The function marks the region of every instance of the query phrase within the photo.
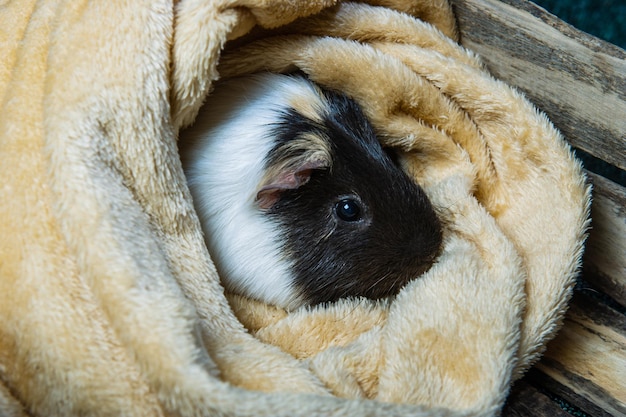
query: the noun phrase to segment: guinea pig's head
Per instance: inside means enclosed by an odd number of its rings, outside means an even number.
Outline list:
[[[292,106],[282,112],[278,122],[272,128],[275,144],[266,158],[266,169],[256,197],[257,208],[279,225],[285,255],[290,258],[293,270],[295,290],[299,291],[305,303],[316,304],[349,296],[363,296],[374,299],[396,294],[407,282],[419,276],[429,269],[439,252],[442,242],[442,226],[423,189],[398,167],[389,151],[382,148],[372,127],[356,103],[344,95],[320,89],[317,102],[292,100]]]

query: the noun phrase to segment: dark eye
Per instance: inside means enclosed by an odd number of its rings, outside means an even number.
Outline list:
[[[345,198],[336,203],[335,207],[335,211],[338,217],[342,220],[348,222],[352,222],[357,221],[361,219],[361,208],[359,202],[353,199]]]

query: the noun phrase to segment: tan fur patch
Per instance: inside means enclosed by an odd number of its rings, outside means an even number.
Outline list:
[[[316,86],[315,91],[306,89],[307,95],[300,95],[291,97],[288,104],[297,112],[303,116],[317,123],[322,123],[324,115],[327,113],[328,103],[323,94]]]

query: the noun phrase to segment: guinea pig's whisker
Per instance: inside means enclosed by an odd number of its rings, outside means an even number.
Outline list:
[[[367,292],[368,292],[376,287],[377,285],[386,280],[389,278],[390,274],[389,272],[388,272],[383,275],[371,285],[370,286],[367,290]]]
[[[441,213],[450,213],[452,212],[452,208],[456,207],[462,203],[464,201],[473,198],[473,196],[469,195],[461,198],[453,202],[452,202],[446,206],[443,206],[435,207],[435,210]]]
[[[359,298],[358,301],[358,303],[351,308],[347,313],[343,315],[341,319],[334,320],[336,321],[334,322],[339,322],[344,321],[350,316],[356,312],[359,307],[361,307],[364,301],[363,298]]]
[[[320,237],[320,238],[318,241],[318,243],[328,240],[335,231],[337,226],[336,227],[336,223],[327,233]]]

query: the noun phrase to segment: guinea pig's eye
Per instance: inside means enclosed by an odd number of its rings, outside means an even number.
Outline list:
[[[361,208],[359,202],[353,199],[347,198],[341,200],[335,204],[335,212],[338,217],[342,220],[348,222],[352,222],[357,221],[361,219]]]

